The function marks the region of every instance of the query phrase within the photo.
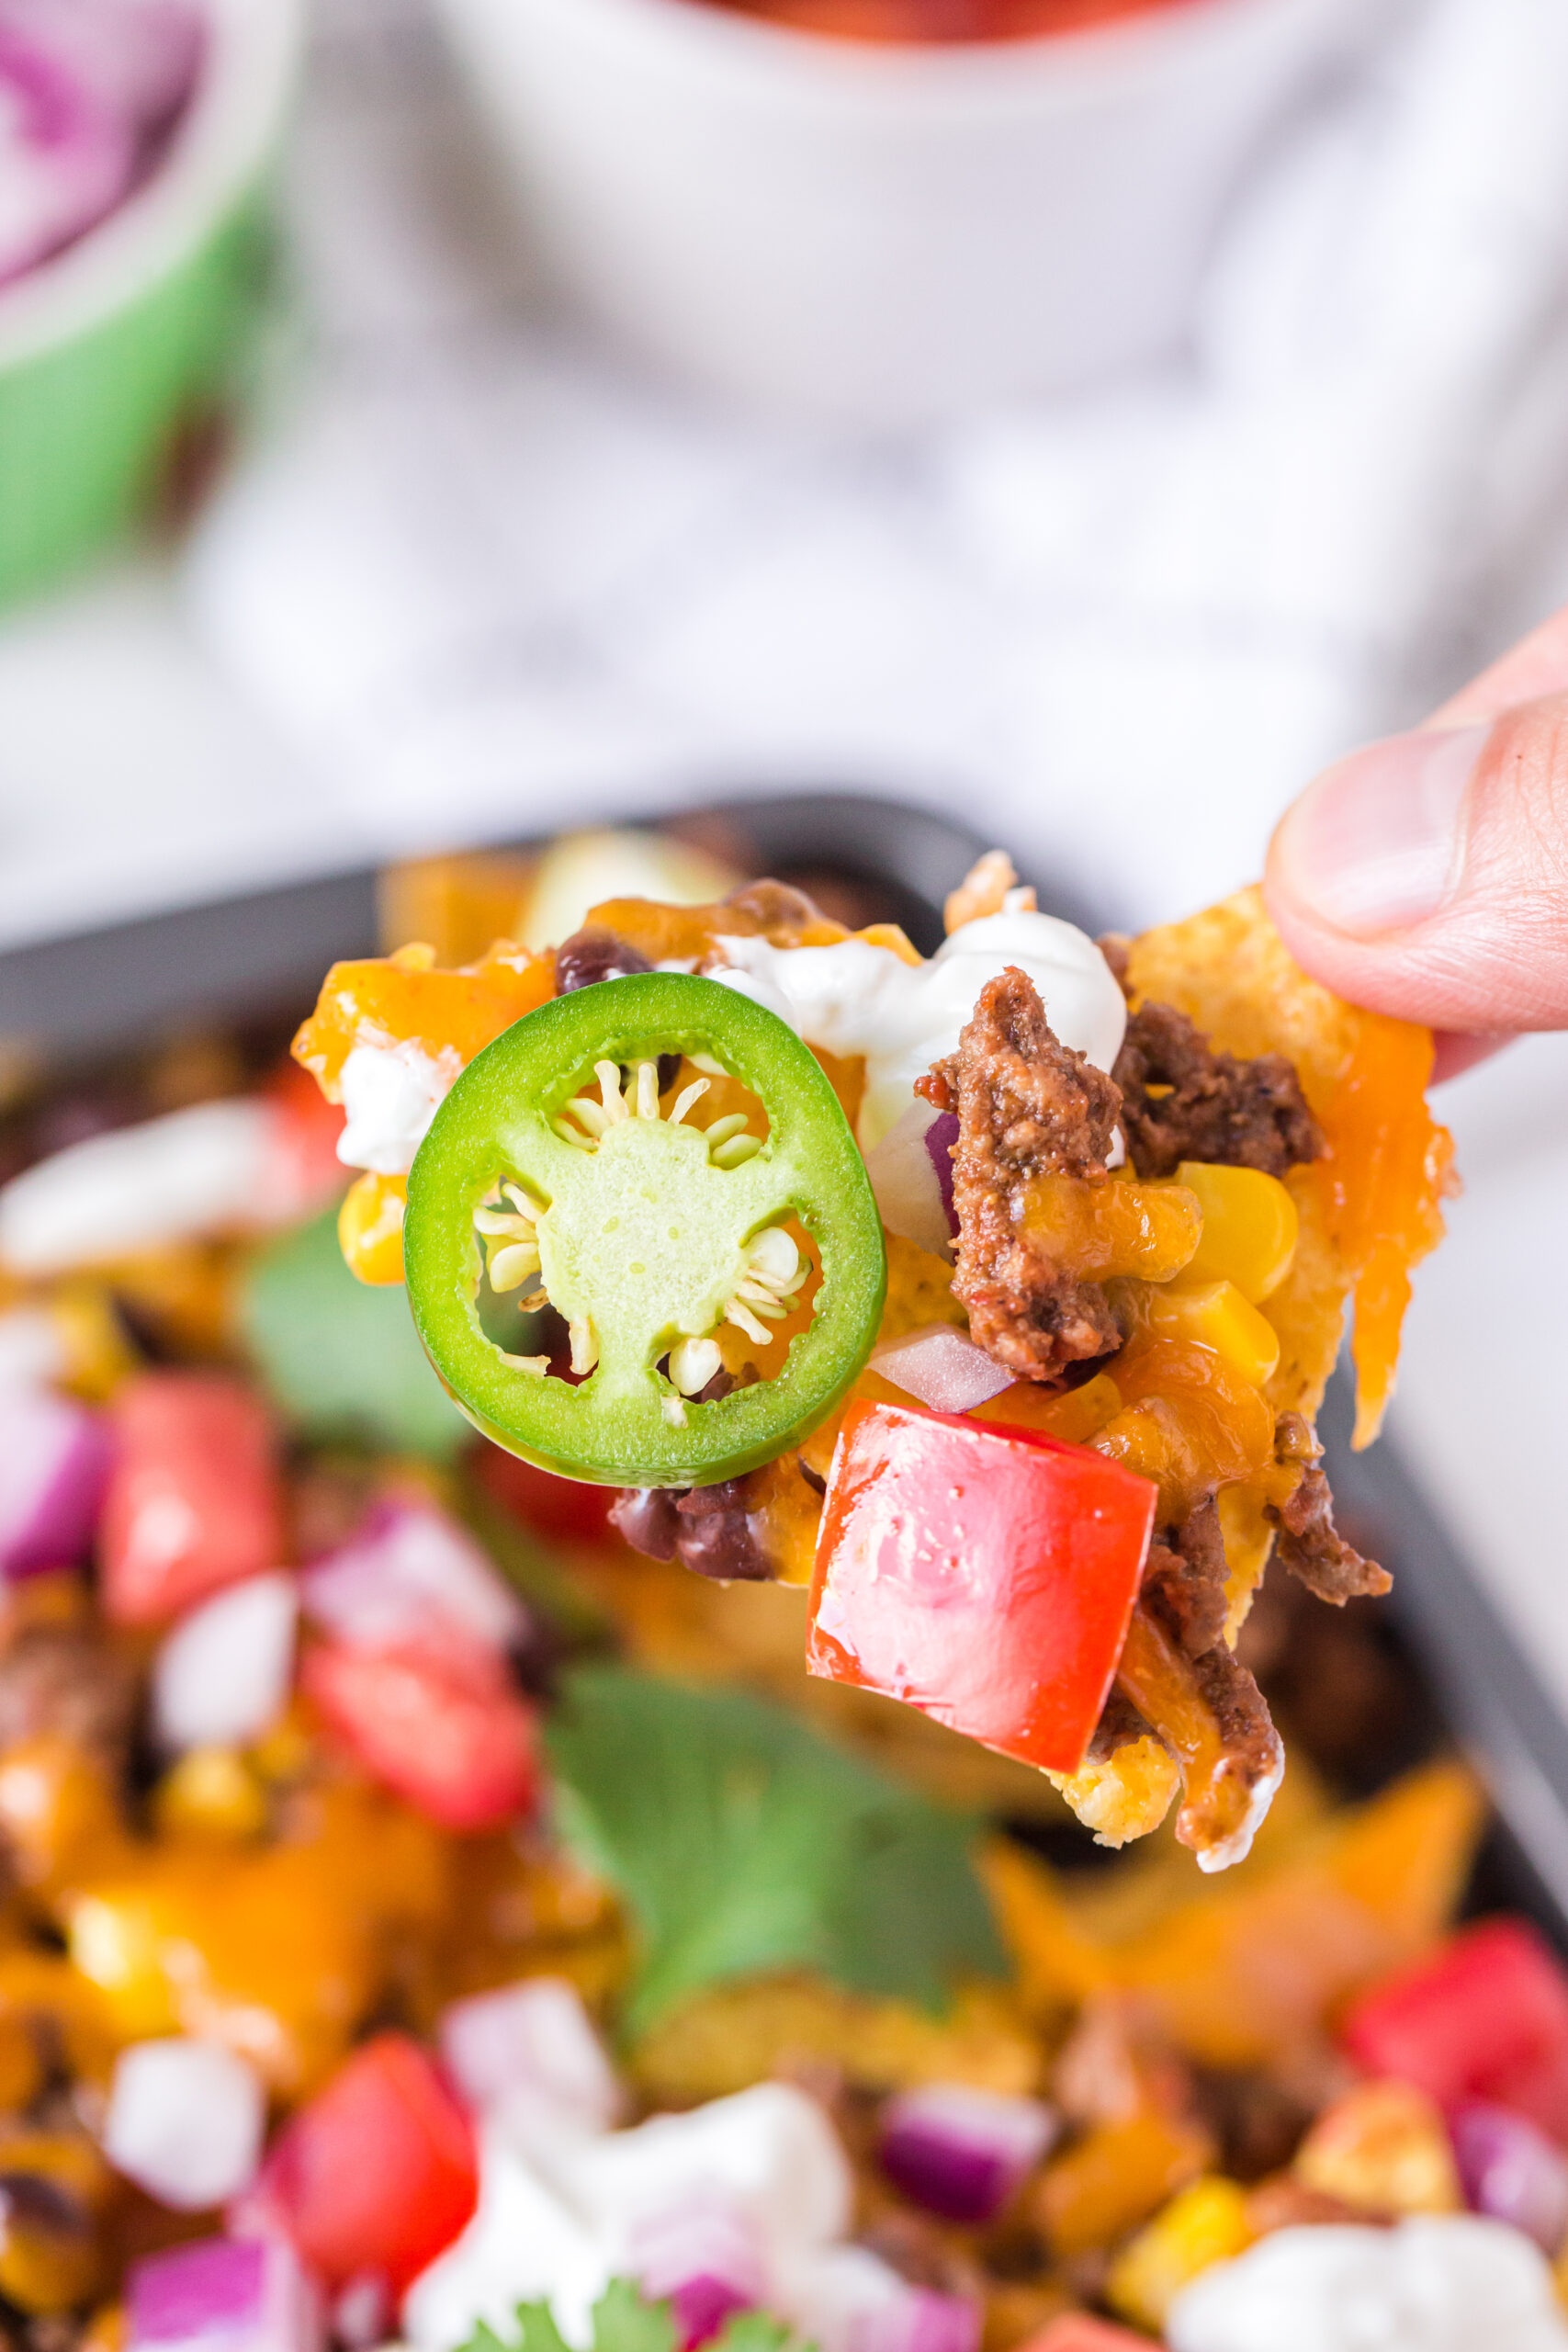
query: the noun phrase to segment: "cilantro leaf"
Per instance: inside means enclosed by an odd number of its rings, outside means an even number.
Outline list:
[[[611,2280],[592,2312],[594,2352],[676,2352],[677,2333],[668,2302],[648,2302],[636,2285],[624,2278]],[[525,2346],[525,2352],[545,2352],[545,2346]]]
[[[392,1451],[446,1460],[468,1439],[469,1426],[448,1397],[422,1348],[401,1288],[370,1288],[357,1282],[342,1260],[333,1213],[259,1250],[250,1263],[242,1301],[243,1336],[268,1388],[286,1414],[312,1437],[359,1440]]]
[[[519,2303],[516,2312],[518,2326],[517,2352],[570,2352],[548,2304],[542,2301]],[[596,2305],[594,2313],[596,2333],[599,2309]],[[667,2352],[667,2347],[660,2346],[658,2352]]]
[[[642,1963],[623,2019],[634,2038],[703,1986],[751,1974],[809,1967],[857,1993],[903,1996],[939,2008],[958,1973],[1004,1974],[1006,1964],[987,1899],[970,1858],[975,1826],[827,1742],[788,1712],[742,1692],[692,1688],[609,1666],[584,1665],[568,1678],[548,1730],[560,1830],[581,1857],[619,1889],[639,1930]]]
[[[716,2341],[716,2352],[782,2352],[792,2340],[792,2332],[788,2325],[762,2312],[747,2311],[734,2313],[727,2322]],[[801,2352],[814,2352],[814,2346],[803,2346]]]
[[[631,2280],[613,2278],[592,2310],[590,2352],[676,2352],[677,2333],[668,2302],[649,2302]],[[517,2336],[510,2345],[480,2320],[460,2352],[570,2352],[548,2305],[541,2301],[520,2303],[516,2309]],[[760,2312],[734,2313],[713,2342],[712,2352],[783,2352],[793,2340],[789,2326]]]

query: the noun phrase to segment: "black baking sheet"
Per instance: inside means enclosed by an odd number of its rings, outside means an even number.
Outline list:
[[[1387,1608],[1398,1637],[1418,1659],[1453,1737],[1477,1760],[1495,1798],[1501,1825],[1483,1859],[1484,1899],[1525,1908],[1568,1946],[1568,1725],[1478,1577],[1393,1448],[1384,1443],[1359,1456],[1348,1451],[1349,1385],[1342,1374],[1331,1390],[1322,1424],[1341,1519],[1396,1577]],[[0,1038],[21,1042],[52,1061],[100,1057],[163,1031],[299,1011],[310,1003],[331,960],[377,951],[377,878],[368,869],[199,906],[0,954]],[[941,904],[987,842],[961,822],[893,801],[851,794],[784,794],[712,804],[673,820],[705,831],[748,868],[808,883],[819,873],[865,886],[881,919],[898,920],[925,953],[941,941]],[[1096,912],[1035,875],[1042,907],[1096,928]]]

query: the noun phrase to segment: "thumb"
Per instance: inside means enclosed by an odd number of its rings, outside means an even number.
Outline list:
[[[1297,961],[1337,992],[1360,1005],[1445,1031],[1495,1036],[1525,1030],[1568,1027],[1568,695],[1559,694],[1506,710],[1487,724],[1424,729],[1369,745],[1321,774],[1286,813],[1271,842],[1264,884],[1270,912]]]

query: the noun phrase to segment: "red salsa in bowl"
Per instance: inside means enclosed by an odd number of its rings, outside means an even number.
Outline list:
[[[1190,0],[708,0],[739,13],[804,31],[854,40],[901,43],[950,43],[1027,40],[1083,31],[1161,9],[1188,6]]]

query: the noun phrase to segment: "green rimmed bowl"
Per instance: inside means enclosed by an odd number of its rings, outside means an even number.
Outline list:
[[[0,605],[55,582],[130,529],[147,509],[183,417],[218,393],[254,301],[262,248],[265,183],[286,117],[303,43],[304,0],[208,0],[213,36],[201,83],[163,165],[126,204],[61,255],[0,291]]]

